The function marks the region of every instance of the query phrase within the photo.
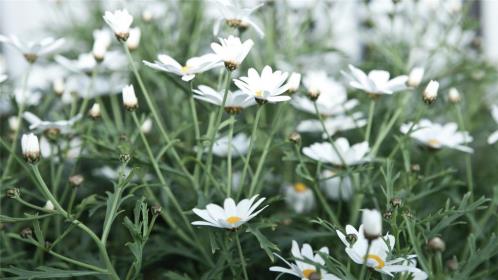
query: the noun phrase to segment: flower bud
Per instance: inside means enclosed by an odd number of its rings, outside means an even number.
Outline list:
[[[106,22],[111,28],[115,34],[116,37],[119,41],[124,42],[128,39],[131,25],[133,21],[133,18],[125,8],[121,10],[117,10],[113,12],[106,11],[103,18]]]
[[[423,99],[426,104],[431,104],[435,102],[437,97],[439,85],[440,84],[436,81],[431,80],[427,86],[423,93]]]
[[[27,228],[22,229],[20,233],[20,235],[21,237],[26,239],[31,238],[33,233],[31,228],[27,227]]]
[[[35,63],[38,58],[37,54],[33,53],[24,53],[23,55],[28,63],[32,64]]]
[[[453,258],[448,260],[446,263],[447,267],[452,271],[454,271],[458,270],[459,264],[457,259],[456,256],[453,256]]]
[[[136,27],[130,29],[128,40],[126,41],[128,49],[131,51],[132,51],[138,48],[140,41],[141,36],[141,32],[140,28]]]
[[[294,143],[295,144],[299,144],[301,141],[301,135],[297,132],[292,132],[289,136],[288,138],[290,142]]]
[[[19,118],[15,116],[10,116],[8,120],[9,129],[12,131],[17,131],[19,129],[20,125]]]
[[[52,86],[55,93],[60,96],[64,93],[65,86],[64,79],[62,78],[56,78],[53,82]]]
[[[102,62],[104,59],[107,52],[107,46],[97,41],[96,41],[93,46],[92,50],[92,54],[96,61],[98,62]]]
[[[101,117],[101,113],[100,104],[96,103],[94,103],[90,109],[89,112],[89,116],[94,119],[97,119]]]
[[[36,163],[40,158],[40,148],[39,144],[38,137],[32,133],[28,134],[23,134],[22,138],[21,139],[21,146],[23,155],[25,159],[28,163]]]
[[[122,163],[126,163],[131,159],[131,155],[127,153],[122,153],[124,154],[120,154],[119,158]]]
[[[157,205],[156,205],[152,207],[152,211],[153,215],[158,215],[160,214],[162,210],[161,206]]]
[[[455,104],[460,102],[461,100],[460,94],[458,90],[455,88],[451,88],[448,93],[448,99],[451,103],[455,103]]]
[[[307,93],[308,98],[313,101],[315,101],[319,98],[320,94],[320,91],[318,90],[309,90]]]
[[[287,84],[289,93],[293,93],[297,91],[299,88],[301,80],[301,74],[299,73],[294,73],[296,72],[292,73],[288,80]]]
[[[16,198],[20,197],[20,189],[18,188],[11,188],[6,191],[6,196],[9,198]]]
[[[435,252],[443,252],[445,249],[445,243],[441,238],[436,236],[429,240],[427,244],[430,250],[431,250]]]
[[[424,74],[424,68],[420,67],[414,67],[409,74],[407,82],[407,86],[410,87],[414,88],[418,86],[422,81]]]
[[[75,187],[79,187],[84,181],[84,177],[82,175],[76,174],[78,175],[73,175],[68,178],[70,179],[68,179],[71,186]]]
[[[400,205],[401,207],[402,202],[401,198],[397,197],[393,198],[392,198],[390,202],[391,206],[395,208],[399,207]]]
[[[419,164],[413,164],[411,167],[411,171],[414,172],[418,172],[422,169],[421,168]]]
[[[142,12],[142,18],[144,22],[150,22],[153,18],[153,13],[149,10],[147,9]]]
[[[392,214],[393,214],[391,210],[387,210],[383,215],[384,219],[388,219],[388,220],[392,218]]]
[[[47,201],[43,208],[47,210],[52,211],[55,209],[53,203],[49,200],[47,200]]]
[[[377,210],[375,210],[363,209],[362,216],[363,232],[365,237],[370,241],[376,239],[381,236],[382,232],[382,218],[381,213]]]
[[[152,128],[152,120],[150,118],[146,118],[148,119],[145,119],[140,128],[141,132],[145,134],[151,133],[150,132]]]
[[[122,93],[123,103],[125,108],[129,111],[134,111],[137,107],[138,109],[138,101],[136,96],[135,93],[133,85],[128,85],[123,88]]]

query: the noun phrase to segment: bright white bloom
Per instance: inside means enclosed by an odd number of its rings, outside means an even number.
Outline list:
[[[29,129],[34,131],[36,133],[40,133],[48,131],[53,131],[57,133],[63,134],[67,134],[72,132],[72,127],[81,117],[81,115],[77,115],[68,120],[52,121],[46,121],[42,120],[34,114],[30,112],[23,112],[23,118],[30,124]]]
[[[490,135],[487,140],[488,144],[492,145],[498,141],[498,130],[497,130]],[[493,105],[491,110],[492,116],[496,123],[498,124],[498,105]]]
[[[232,71],[238,68],[238,67],[246,57],[252,47],[255,43],[250,39],[249,39],[242,43],[239,37],[235,37],[231,35],[226,39],[219,38],[220,43],[212,43],[211,48],[221,61],[223,61],[225,66],[228,70]]]
[[[459,91],[455,88],[453,87],[449,89],[448,96],[448,100],[453,103],[457,103],[460,102],[461,98]]]
[[[328,170],[326,170],[321,173],[321,187],[324,191],[327,196],[328,197],[333,200],[339,200],[341,199],[345,201],[349,201],[352,196],[354,191],[351,179],[349,176],[336,176],[335,172]]]
[[[100,117],[101,116],[101,112],[100,105],[99,103],[94,103],[90,109],[89,111],[89,115],[93,118],[96,119]]]
[[[244,109],[251,106],[257,104],[253,98],[248,99],[246,94],[239,90],[234,92],[228,91],[227,96],[224,107],[226,112],[231,113],[238,113]],[[224,92],[219,92],[215,90],[210,87],[204,85],[200,85],[197,90],[193,90],[195,94],[193,98],[200,100],[219,106],[221,106],[223,102]]]
[[[292,72],[287,82],[288,91],[291,92],[295,92],[299,89],[301,81],[301,75],[300,73]]]
[[[29,163],[33,163],[39,160],[40,156],[40,147],[38,139],[38,137],[32,133],[28,134],[23,134],[21,140],[21,145],[22,153],[24,157]]]
[[[0,34],[0,42],[11,45],[23,54],[26,59],[29,63],[33,63],[39,58],[50,54],[54,52],[60,48],[64,44],[65,40],[63,38],[59,39],[47,38],[34,42],[24,42],[20,41],[17,37],[12,35],[9,37]]]
[[[129,33],[129,37],[127,41],[127,46],[130,50],[134,50],[138,48],[140,42],[141,36],[141,31],[139,27],[134,27],[136,28],[131,28]]]
[[[133,21],[133,17],[132,17],[125,8],[121,10],[117,10],[113,12],[106,11],[103,17],[105,21],[111,28],[115,34],[119,41],[125,41],[129,38],[130,27]]]
[[[7,80],[7,75],[1,74],[0,75],[0,84]]]
[[[189,81],[196,77],[195,75],[220,66],[224,64],[218,60],[218,56],[214,54],[208,54],[198,57],[193,57],[187,60],[184,66],[180,65],[176,60],[171,57],[167,55],[162,54],[158,55],[158,59],[152,63],[147,61],[143,61],[144,64],[153,69],[166,72],[175,74],[182,77],[182,80]]]
[[[301,213],[308,212],[314,208],[315,204],[315,198],[312,190],[303,183],[298,182],[293,185],[289,185],[284,188],[284,196],[287,203],[296,213]]]
[[[303,153],[307,156],[315,160],[327,163],[330,163],[337,166],[348,165],[354,165],[361,164],[365,162],[370,161],[370,157],[368,155],[369,150],[369,146],[367,142],[362,142],[351,146],[346,138],[341,137],[334,141],[335,145],[339,154],[335,150],[332,144],[328,142],[318,143],[312,144],[311,146],[303,148]]]
[[[304,280],[316,279],[331,280],[341,280],[338,277],[328,272],[321,268],[325,265],[325,261],[319,253],[314,254],[311,246],[305,242],[300,250],[298,243],[293,240],[291,252],[295,263],[290,263],[276,253],[275,255],[287,264],[288,268],[284,267],[274,266],[270,267],[270,271],[284,273],[293,275]],[[327,247],[322,247],[318,252],[328,255],[329,251]],[[315,263],[316,265],[309,263],[311,262]]]
[[[50,200],[47,200],[46,203],[43,208],[50,211],[53,211],[55,208],[53,204]]]
[[[473,138],[465,131],[457,131],[458,127],[456,123],[451,122],[443,125],[438,123],[433,123],[427,119],[422,119],[419,123],[415,124],[411,123],[404,124],[400,127],[400,131],[404,134],[410,134],[410,136],[418,142],[431,148],[438,149],[445,147],[458,150],[469,153],[473,153],[473,148],[463,145],[472,142]]]
[[[142,132],[142,133],[146,134],[150,133],[153,124],[151,119],[150,118],[146,118],[142,124],[140,128]]]
[[[133,110],[137,108],[138,106],[138,101],[136,96],[135,93],[133,85],[126,85],[122,90],[122,98],[124,107],[128,110]]]
[[[328,118],[324,120],[325,129],[327,130],[327,133],[324,132],[322,124],[319,120],[305,120],[300,122],[297,127],[297,131],[302,133],[305,132],[313,133],[314,132],[323,132],[323,137],[326,138],[327,134],[332,135],[339,131],[344,131],[365,126],[367,122],[362,112],[355,112],[351,116],[345,115],[339,115]]]
[[[238,157],[247,153],[250,145],[250,139],[245,133],[241,133],[234,136],[231,143],[231,157]],[[228,154],[229,145],[228,144],[228,136],[224,136],[216,140],[213,145],[213,154],[219,157],[226,157]]]
[[[224,22],[231,27],[236,28],[240,30],[245,30],[250,26],[258,33],[260,37],[264,37],[264,34],[262,30],[251,18],[250,15],[264,4],[260,4],[251,8],[245,8],[239,6],[237,1],[225,0],[216,0],[217,4],[223,17],[216,21],[213,27],[213,31],[214,35],[218,34],[222,22]]]
[[[208,204],[205,209],[194,208],[192,211],[205,221],[197,221],[191,223],[194,225],[209,226],[213,227],[231,229],[236,229],[256,216],[268,206],[266,206],[255,212],[255,211],[266,198],[260,198],[256,203],[255,201],[258,196],[257,194],[250,199],[243,199],[237,205],[232,198],[226,198],[224,202],[223,208],[215,204]]]
[[[20,123],[21,125],[19,118],[16,116],[12,116],[8,118],[8,121],[9,129],[13,131],[17,131],[20,127]]]
[[[362,219],[363,231],[364,235],[366,238],[371,240],[376,239],[382,234],[382,218],[381,213],[377,210],[375,209],[371,210],[367,209],[363,209],[362,212]]]
[[[93,35],[94,41],[92,49],[92,53],[95,59],[99,60],[103,60],[108,49],[111,44],[111,34],[109,30],[107,29],[98,29],[93,32]]]
[[[440,84],[436,81],[431,80],[425,89],[423,93],[423,99],[425,103],[431,104],[436,100],[438,92],[439,85]]]
[[[241,77],[238,79],[234,79],[235,85],[250,97],[254,98],[258,103],[267,103],[265,102],[273,103],[290,100],[292,98],[281,94],[286,92],[288,88],[287,84],[284,84],[287,78],[288,73],[280,71],[273,72],[272,68],[268,65],[263,68],[260,76],[254,68],[249,68],[247,77]]]
[[[414,266],[413,264],[402,264],[407,261],[413,262],[416,255],[410,255],[405,258],[397,258],[390,260],[387,259],[390,252],[394,249],[395,239],[393,235],[386,234],[384,237],[373,240],[370,247],[368,254],[366,254],[369,240],[364,235],[363,224],[357,231],[352,225],[347,225],[345,229],[346,231],[346,235],[338,230],[336,232],[342,243],[346,246],[345,250],[349,257],[356,263],[362,265],[366,257],[367,261],[367,266],[374,269],[379,272],[386,274],[392,277],[393,273],[404,272],[409,272],[417,275],[418,279],[427,279],[427,274]],[[353,242],[348,241],[353,239]]]
[[[69,70],[74,72],[77,73],[83,73],[87,74],[92,72],[95,67],[97,66],[97,62],[94,55],[89,53],[83,53],[85,54],[80,54],[76,60],[71,60],[59,55],[55,57],[56,62],[57,62],[61,65]]]
[[[422,81],[424,74],[425,71],[423,67],[414,67],[410,72],[408,77],[407,84],[410,87],[417,87]]]
[[[373,70],[366,74],[361,70],[357,68],[352,65],[349,65],[350,73],[342,72],[343,75],[347,77],[350,81],[349,85],[354,88],[361,90],[367,93],[376,95],[387,94],[391,95],[396,92],[406,89],[406,83],[409,78],[405,75],[400,76],[390,79],[390,73],[386,71],[382,70]]]

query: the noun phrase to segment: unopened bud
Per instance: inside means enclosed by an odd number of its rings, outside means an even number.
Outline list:
[[[12,131],[17,131],[19,129],[20,125],[19,118],[15,116],[10,116],[8,120],[9,129]]]
[[[359,237],[355,234],[347,234],[346,236],[346,240],[351,244],[357,243],[356,242],[358,238]]]
[[[21,237],[26,239],[31,238],[33,233],[31,228],[27,227],[29,228],[25,228],[21,230],[20,235]]]
[[[375,210],[363,209],[362,212],[362,220],[364,236],[369,240],[371,241],[376,239],[380,237],[382,233],[382,217],[379,211],[374,209]]]
[[[402,202],[401,198],[397,197],[393,198],[392,198],[390,202],[391,206],[395,208],[399,207],[400,205],[401,207]]]
[[[455,88],[451,88],[448,93],[448,100],[453,103],[459,103],[461,100],[460,94],[458,90]]]
[[[126,42],[127,46],[130,51],[132,51],[138,48],[140,41],[141,36],[141,32],[140,28],[136,27],[132,28],[131,28],[129,32],[129,36]]]
[[[89,116],[94,119],[99,119],[101,117],[101,113],[100,104],[96,103],[94,103],[90,109],[89,112]]]
[[[27,62],[31,64],[35,63],[38,58],[38,56],[34,53],[25,53],[23,54]]]
[[[126,163],[131,159],[131,155],[126,153],[124,153],[120,155],[119,158],[122,163]]]
[[[309,90],[307,94],[308,98],[313,101],[315,101],[319,98],[320,94],[320,91],[318,90]]]
[[[84,181],[84,177],[82,175],[76,174],[78,175],[73,175],[68,178],[70,179],[68,179],[71,186],[75,187],[79,187]]]
[[[28,134],[23,134],[22,138],[21,139],[21,145],[22,153],[25,159],[28,163],[36,163],[40,158],[40,148],[39,144],[38,137],[32,133]]]
[[[451,270],[454,271],[458,270],[459,264],[457,259],[456,256],[453,256],[453,258],[448,260],[446,263],[447,267]]]
[[[128,85],[123,88],[122,92],[122,96],[124,107],[129,111],[133,111],[138,108],[138,102],[137,98],[135,94],[134,88],[132,85]]]
[[[392,215],[392,211],[391,210],[387,210],[383,215],[384,219],[388,219],[387,220],[391,219]]]
[[[431,80],[425,89],[423,93],[423,99],[426,104],[431,104],[435,102],[437,98],[439,83],[436,81]]]
[[[297,132],[293,132],[289,135],[288,140],[291,142],[295,144],[299,144],[301,141],[301,135]]]
[[[20,197],[20,189],[18,188],[11,188],[6,191],[6,196],[9,198],[16,198]]]
[[[156,205],[152,207],[152,211],[153,215],[158,215],[160,214],[162,210],[161,206],[157,205]]]
[[[58,78],[53,81],[53,89],[56,94],[60,96],[64,93],[65,86],[64,79],[60,78]]]
[[[297,91],[299,89],[301,80],[301,74],[299,73],[295,73],[295,72],[290,75],[290,76],[287,83],[288,88],[288,92],[292,94],[293,93]]]
[[[153,19],[153,15],[151,11],[149,10],[144,10],[142,13],[142,17],[143,21],[148,22],[149,22]]]
[[[429,240],[427,244],[430,250],[437,252],[443,252],[445,249],[445,242],[439,237],[433,237],[433,238]]]
[[[407,86],[410,87],[414,88],[418,86],[422,81],[424,74],[424,68],[418,67],[414,68],[413,68],[409,74],[407,82]]]
[[[52,211],[55,209],[54,206],[54,204],[49,200],[47,200],[47,201],[43,208],[47,210]]]
[[[419,164],[413,164],[411,167],[411,171],[414,172],[419,172],[421,169]]]
[[[150,118],[146,118],[148,119],[145,119],[140,128],[141,132],[145,134],[151,133],[150,132],[152,128],[152,124],[153,124],[151,119]]]

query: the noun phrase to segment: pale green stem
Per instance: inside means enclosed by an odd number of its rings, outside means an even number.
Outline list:
[[[83,115],[85,112],[88,105],[90,92],[94,89],[93,88],[97,71],[95,67],[92,71],[91,75],[91,79],[86,91],[85,95],[83,98],[83,102],[78,112],[79,112],[80,115]]]
[[[117,129],[121,131],[123,127],[123,121],[120,107],[118,99],[116,95],[110,95],[111,107],[116,124],[117,128]]]
[[[238,251],[241,263],[242,271],[243,271],[244,279],[247,280],[249,279],[247,272],[245,259],[243,253],[241,246],[240,240],[239,239],[238,232],[236,232],[235,235]]]
[[[370,102],[369,113],[367,126],[365,136],[365,140],[368,144],[370,138],[372,125],[374,112],[375,110],[375,105],[376,101],[372,98]]]
[[[466,157],[466,175],[467,179],[468,191],[471,195],[472,198],[474,194],[473,192],[474,188],[473,179],[472,167],[471,154],[467,154]],[[461,110],[461,108],[458,103],[457,105],[456,103],[457,118],[458,117],[460,127],[462,131],[465,131],[465,124]],[[464,139],[467,144],[468,140],[468,139]]]
[[[227,197],[230,197],[231,193],[232,185],[232,142],[234,126],[235,119],[234,115],[230,115],[230,121],[228,139],[228,143],[227,164],[227,188],[226,193],[227,191]]]
[[[372,241],[369,240],[368,243],[366,252],[364,258],[363,262],[359,279],[361,279],[359,280],[365,279],[365,274],[367,266],[368,256],[371,246]]]

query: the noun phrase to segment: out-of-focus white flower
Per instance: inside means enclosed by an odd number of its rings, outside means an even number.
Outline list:
[[[379,95],[386,94],[390,95],[396,92],[406,89],[406,83],[409,78],[405,75],[400,76],[390,79],[390,73],[386,71],[382,70],[373,70],[366,74],[361,70],[357,68],[352,65],[349,65],[350,73],[344,71],[340,72],[350,80],[349,85],[354,88],[358,89],[370,94]]]
[[[65,87],[65,83],[63,78],[59,77],[59,78],[54,79],[52,83],[52,87],[54,91],[57,95],[62,95],[64,92]]]
[[[311,146],[303,148],[303,153],[307,156],[313,159],[321,162],[330,163],[337,166],[361,164],[365,162],[370,161],[370,157],[368,156],[369,146],[367,142],[362,142],[351,146],[346,138],[341,137],[334,141],[335,145],[339,154],[335,150],[331,143],[327,142],[311,144]]]
[[[3,74],[0,74],[0,84],[7,80],[8,76]]]
[[[58,134],[67,134],[72,132],[72,127],[76,121],[78,121],[81,117],[81,115],[77,115],[68,120],[52,121],[44,121],[32,113],[30,112],[23,112],[23,118],[30,124],[29,129],[34,131],[36,133],[40,133],[48,131],[52,131]]]
[[[239,67],[239,66],[246,57],[252,47],[255,43],[250,39],[249,39],[242,43],[239,37],[235,37],[231,35],[227,38],[219,38],[220,43],[212,43],[211,48],[221,61],[223,61],[225,66],[229,71],[233,71]]]
[[[236,1],[224,0],[216,0],[216,1],[221,13],[221,17],[215,23],[213,27],[213,31],[214,35],[218,35],[221,24],[223,21],[229,26],[241,30],[245,30],[250,26],[258,33],[260,37],[264,37],[264,33],[260,27],[251,18],[251,14],[262,6],[264,4],[260,4],[253,7],[252,8],[240,7]]]
[[[29,63],[33,63],[39,58],[50,54],[54,52],[60,48],[64,44],[65,40],[62,38],[60,39],[46,38],[39,41],[23,42],[19,40],[16,36],[12,35],[9,37],[0,34],[0,42],[11,45],[23,54],[25,58]]]
[[[103,60],[108,49],[111,44],[111,34],[109,30],[105,28],[101,29],[95,30],[93,32],[94,44],[93,42],[92,53],[93,55],[96,60],[101,61]]]
[[[132,17],[125,8],[121,10],[117,10],[113,12],[107,11],[103,17],[105,21],[111,28],[115,34],[118,40],[125,42],[129,38],[130,27],[133,21],[133,17]]]
[[[130,111],[134,110],[139,107],[138,106],[138,102],[133,85],[126,85],[122,90],[122,96],[123,104],[126,109]]]
[[[57,62],[61,65],[67,69],[76,73],[82,73],[87,74],[91,73],[96,66],[97,66],[97,62],[93,54],[85,53],[84,54],[80,54],[76,60],[71,60],[59,55],[55,57],[56,62]]]
[[[345,250],[349,257],[357,264],[363,264],[365,259],[367,260],[367,266],[381,273],[383,273],[393,277],[393,273],[403,273],[407,272],[418,275],[417,276],[419,280],[427,279],[427,274],[414,266],[413,264],[402,264],[407,262],[405,261],[413,262],[417,255],[409,255],[405,258],[396,258],[388,261],[388,257],[394,248],[395,242],[395,236],[387,234],[382,238],[378,238],[374,240],[370,241],[364,236],[363,224],[357,231],[352,225],[346,225],[346,234],[345,234],[338,230],[336,232],[342,243],[346,246]],[[371,242],[370,248],[367,255],[368,242]],[[347,240],[356,240],[351,242]]]
[[[456,123],[451,122],[443,125],[438,123],[433,123],[427,119],[422,119],[419,123],[415,124],[411,123],[404,124],[400,127],[400,131],[405,134],[409,134],[413,139],[422,144],[434,149],[440,149],[444,147],[458,150],[469,153],[473,153],[473,148],[463,145],[472,142],[473,138],[465,131],[457,131],[458,127]]]
[[[38,137],[32,133],[28,134],[23,134],[21,140],[21,145],[22,153],[27,162],[32,163],[34,163],[38,161],[40,157],[40,147],[38,139]]]
[[[247,153],[250,145],[250,139],[245,133],[241,133],[234,136],[231,143],[231,157],[238,157]],[[223,136],[215,141],[213,145],[213,154],[219,157],[226,157],[228,154],[229,145],[228,144],[228,136]]]
[[[50,141],[46,137],[42,136],[40,139],[40,146],[41,156],[44,158],[52,158],[57,162],[59,157],[54,157],[54,155],[59,154],[59,148],[63,153],[63,157],[67,160],[73,161],[79,157],[82,151],[82,140],[76,136],[68,141],[61,139],[57,140],[58,145],[52,145]]]
[[[100,118],[101,114],[100,104],[96,103],[94,103],[90,109],[89,112],[90,117],[94,118],[92,119],[96,119]]]
[[[302,74],[293,72],[290,76],[287,82],[288,91],[292,93],[297,91],[299,89],[301,81],[301,75]]]
[[[349,176],[336,176],[335,172],[328,170],[326,170],[321,173],[321,187],[324,191],[327,196],[328,197],[333,200],[339,200],[341,199],[346,201],[350,200],[352,196],[354,191],[351,179]]]
[[[226,99],[224,108],[226,112],[233,114],[238,113],[244,109],[251,106],[257,104],[253,98],[248,99],[246,94],[239,90],[234,92],[228,91]],[[195,93],[194,98],[200,100],[219,106],[221,106],[223,102],[224,92],[219,92],[215,90],[210,87],[204,85],[200,85],[194,92]]]
[[[424,74],[425,71],[423,67],[414,67],[410,72],[408,77],[407,84],[408,86],[413,88],[418,86],[422,81]]]
[[[284,196],[287,203],[296,213],[301,213],[308,212],[314,208],[315,204],[315,198],[312,190],[303,183],[298,182],[293,185],[289,185],[284,188]]]
[[[431,80],[425,89],[423,93],[423,99],[425,103],[430,104],[434,103],[437,97],[439,85],[440,84],[436,81]]]
[[[456,88],[452,87],[449,91],[448,94],[448,100],[453,103],[457,103],[461,101],[461,97],[459,92]]]
[[[47,200],[43,208],[50,211],[53,211],[55,208],[52,202],[53,201]]]
[[[329,135],[333,135],[339,131],[344,131],[365,126],[367,122],[362,112],[356,112],[349,116],[347,115],[339,115],[328,118],[323,121],[326,129],[327,133],[325,133],[322,125],[319,120],[305,120],[300,122],[297,127],[297,132],[311,132],[309,133],[318,132],[323,132],[323,137],[325,138]]]
[[[151,132],[152,127],[153,123],[151,119],[150,118],[146,118],[142,124],[140,128],[142,132],[142,133],[147,134]]]
[[[223,208],[215,204],[208,204],[205,209],[194,208],[192,211],[205,221],[198,221],[192,222],[193,225],[208,226],[220,228],[233,229],[239,228],[240,226],[249,221],[256,216],[268,206],[266,206],[255,212],[255,211],[266,198],[260,198],[256,203],[255,201],[258,196],[257,194],[250,199],[243,199],[237,205],[232,198],[226,198],[224,202]]]
[[[20,105],[22,104],[25,106],[34,106],[40,104],[42,98],[42,94],[40,91],[36,91],[28,88],[29,89],[24,90],[20,88],[16,88],[14,91],[14,97],[16,101],[16,103]]]
[[[341,279],[325,270],[321,267],[325,266],[325,262],[320,253],[328,255],[329,251],[327,247],[323,247],[319,249],[319,253],[314,254],[311,246],[305,242],[300,250],[298,243],[293,239],[291,252],[295,263],[290,263],[278,254],[273,253],[279,258],[287,264],[289,268],[285,267],[273,266],[268,270],[275,272],[286,273],[295,276],[304,280],[312,279],[335,280],[339,280]]]
[[[370,240],[374,240],[380,237],[382,233],[382,216],[380,212],[378,210],[374,209],[373,210],[367,209],[363,209],[362,212],[362,218],[363,232],[365,237]]]
[[[248,77],[241,77],[238,79],[234,79],[235,85],[245,93],[256,100],[259,103],[267,103],[265,102],[273,103],[290,100],[292,98],[281,94],[286,92],[288,88],[287,84],[284,84],[288,76],[288,73],[280,71],[273,72],[272,68],[267,65],[262,69],[261,75],[253,68],[248,69]]]
[[[182,80],[189,81],[196,77],[195,75],[206,71],[216,67],[222,66],[223,64],[219,59],[217,55],[213,54],[208,54],[198,57],[193,57],[187,60],[184,66],[180,65],[176,60],[171,57],[167,55],[162,54],[158,55],[158,59],[152,63],[147,61],[143,61],[144,64],[153,69],[166,72],[175,74],[182,77]]]
[[[137,49],[140,43],[141,35],[141,31],[139,27],[133,27],[135,28],[131,28],[129,33],[129,37],[127,41],[127,46],[129,50],[133,50]]]
[[[11,131],[17,131],[20,127],[20,123],[21,125],[19,118],[16,116],[12,116],[8,118],[8,122],[9,128]]]
[[[498,130],[497,130],[490,135],[487,140],[488,144],[492,145],[498,141]],[[498,105],[493,105],[491,109],[492,116],[496,123],[498,124]]]

